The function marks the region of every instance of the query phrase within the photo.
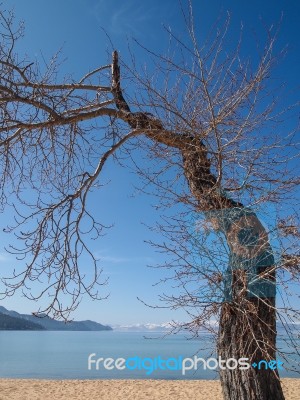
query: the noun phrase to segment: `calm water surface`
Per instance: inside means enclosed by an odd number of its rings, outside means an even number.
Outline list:
[[[206,335],[196,340],[187,340],[184,335],[168,336],[162,339],[161,334],[147,334],[131,332],[91,332],[25,331],[0,331],[0,377],[58,379],[150,379],[209,379],[218,378],[217,372],[200,368],[196,371],[187,371],[186,375],[182,376],[181,371],[161,370],[154,371],[151,375],[146,375],[145,370],[126,370],[119,371],[115,369],[110,371],[103,368],[88,370],[88,355],[95,352],[97,357],[127,358],[137,356],[143,358],[147,357],[154,358],[159,356],[165,359],[172,357],[192,357],[196,354],[204,358],[215,357],[213,350],[213,344],[210,337]],[[300,377],[297,373],[288,371],[284,369],[280,376]],[[156,339],[144,339],[150,336]]]

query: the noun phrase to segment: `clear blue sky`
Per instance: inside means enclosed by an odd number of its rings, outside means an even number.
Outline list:
[[[62,46],[62,53],[66,60],[62,67],[62,72],[73,74],[78,77],[97,66],[108,63],[106,50],[111,48],[106,36],[101,28],[105,29],[110,37],[114,46],[125,60],[128,56],[127,39],[134,37],[147,47],[159,50],[166,46],[168,39],[162,28],[163,24],[171,26],[173,31],[183,36],[185,30],[177,0],[25,0],[6,0],[3,7],[15,9],[16,18],[25,20],[25,37],[20,46],[20,50],[28,54],[28,58],[48,59]],[[140,322],[164,322],[173,318],[181,320],[186,316],[182,311],[172,313],[168,310],[156,310],[148,309],[136,299],[137,295],[147,302],[155,303],[158,295],[163,287],[152,287],[164,271],[146,268],[147,264],[155,263],[161,259],[143,240],[152,237],[149,231],[142,223],[153,225],[158,216],[151,206],[156,200],[150,196],[140,195],[131,198],[137,179],[131,172],[115,166],[111,163],[106,170],[105,178],[111,180],[109,185],[92,196],[96,216],[101,220],[101,213],[105,213],[105,220],[114,222],[115,226],[104,239],[94,244],[93,250],[103,257],[105,274],[110,277],[110,284],[104,289],[104,293],[110,293],[109,299],[100,303],[84,299],[73,317],[77,319],[87,318],[110,324],[130,324]],[[296,0],[275,1],[197,0],[194,4],[195,18],[200,34],[205,33],[220,14],[229,11],[232,17],[230,36],[234,39],[239,33],[241,22],[244,26],[245,36],[245,53],[254,51],[252,32],[259,34],[262,30],[261,18],[266,25],[278,22],[283,12],[283,19],[277,48],[288,44],[290,51],[274,72],[277,78],[285,80],[289,89],[289,101],[296,100],[300,82],[298,74],[300,51],[299,22],[300,17],[300,3]],[[18,296],[1,302],[5,307],[22,312],[30,312],[36,309],[36,305]],[[13,263],[13,259],[4,254],[4,249],[0,250],[1,272]],[[8,217],[2,216],[1,225],[9,221]],[[7,243],[7,238],[1,234],[1,244]],[[137,53],[138,57],[142,57],[142,53]]]

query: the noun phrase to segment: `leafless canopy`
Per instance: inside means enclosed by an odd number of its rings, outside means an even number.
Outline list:
[[[184,43],[170,31],[170,51],[164,56],[144,49],[153,68],[140,71],[132,58],[132,66],[121,65],[136,94],[126,101],[121,89],[121,79],[117,51],[110,63],[87,73],[78,81],[70,79],[57,83],[57,58],[53,58],[46,68],[18,56],[14,46],[23,33],[22,26],[15,28],[12,14],[1,12],[0,95],[1,209],[13,211],[14,221],[4,230],[14,234],[14,240],[7,250],[24,260],[24,270],[17,268],[11,277],[2,279],[5,286],[4,296],[11,296],[20,288],[28,298],[36,299],[49,295],[49,305],[42,311],[57,317],[67,317],[76,306],[85,292],[93,298],[101,298],[97,288],[106,282],[100,280],[101,269],[88,244],[91,238],[98,239],[107,227],[96,220],[88,206],[88,194],[101,184],[100,175],[106,160],[121,148],[130,158],[128,143],[148,149],[150,169],[135,165],[145,183],[144,190],[152,183],[166,206],[175,205],[181,212],[159,225],[159,229],[167,238],[166,242],[156,246],[172,255],[165,267],[175,268],[175,278],[183,292],[177,297],[162,297],[173,308],[184,306],[194,316],[188,328],[206,326],[219,309],[224,256],[228,250],[219,237],[208,238],[211,229],[215,230],[213,218],[202,220],[199,214],[241,204],[258,209],[261,204],[274,204],[274,222],[270,231],[277,238],[278,262],[284,282],[299,278],[298,253],[299,221],[295,191],[299,184],[297,131],[292,129],[287,135],[278,128],[284,112],[277,110],[276,97],[266,84],[275,60],[273,56],[274,35],[266,31],[267,40],[255,66],[240,60],[240,42],[230,54],[223,52],[229,20],[200,46],[197,40],[191,21],[187,21],[189,41]],[[194,146],[201,157],[203,181],[200,194],[197,187],[188,187],[184,178],[185,156]],[[88,257],[94,268],[93,279],[88,278],[79,263]],[[33,295],[30,286],[31,281],[44,283],[41,292]],[[224,251],[211,251],[213,242],[219,241]],[[69,294],[70,303],[65,305],[60,297]],[[172,45],[182,50],[174,54]],[[290,203],[289,211],[281,205]]]

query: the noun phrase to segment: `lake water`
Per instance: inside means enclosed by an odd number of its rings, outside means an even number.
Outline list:
[[[210,337],[206,335],[196,340],[187,340],[184,335],[169,336],[162,338],[162,334],[127,332],[117,332],[113,331],[103,332],[12,331],[0,331],[0,377],[23,378],[56,379],[169,379],[213,379],[218,377],[217,371],[206,369],[190,370],[183,376],[181,370],[174,370],[178,357],[192,357],[196,354],[205,359],[216,356],[212,351],[213,345]],[[159,357],[163,359],[173,358],[170,369],[158,369],[147,375],[145,369],[140,369],[106,370],[100,362],[99,370],[95,370],[95,363],[91,365],[92,369],[88,370],[88,358],[91,353],[96,353],[93,359],[104,358],[122,358],[127,359],[132,357],[149,358],[153,359]],[[289,371],[284,368],[281,373],[281,377],[300,377],[297,373]],[[150,336],[155,339],[144,339]],[[136,361],[132,360],[132,368]]]

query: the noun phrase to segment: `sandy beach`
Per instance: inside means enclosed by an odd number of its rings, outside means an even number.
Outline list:
[[[71,400],[113,400],[117,399],[136,400],[154,400],[158,399],[171,400],[222,400],[220,385],[218,381],[201,380],[195,381],[183,381],[179,380],[175,381],[159,380],[63,380],[59,381],[51,380],[0,379],[0,400],[58,400],[62,399]],[[299,400],[300,396],[300,379],[282,379],[283,386],[286,400]]]

